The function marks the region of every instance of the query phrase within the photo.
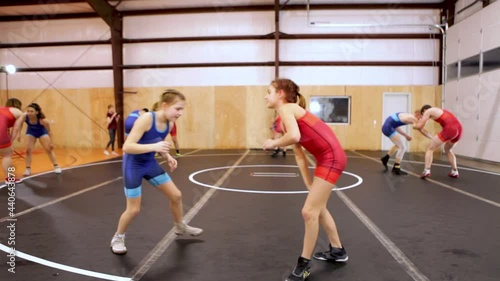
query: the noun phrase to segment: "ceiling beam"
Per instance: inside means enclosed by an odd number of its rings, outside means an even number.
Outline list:
[[[442,4],[440,3],[338,3],[334,4],[310,4],[311,9],[435,9]],[[0,6],[18,6],[37,5],[44,4],[48,5],[53,4],[65,4],[84,3],[89,1],[83,0],[49,0],[45,1],[39,0],[0,0]],[[198,10],[202,11],[208,9],[213,11],[215,10],[219,12],[228,11],[239,11],[243,9],[254,9],[274,10],[274,5],[259,5],[237,6],[229,6],[211,7],[183,8],[171,9],[155,9],[145,10],[143,11],[160,10],[190,10],[194,11]],[[283,10],[293,10],[306,9],[306,4],[290,4],[286,3],[279,8]]]
[[[4,22],[25,21],[32,21],[59,20],[69,19],[90,18],[96,18],[100,16],[95,13],[74,13],[72,14],[51,14],[29,15],[6,16],[0,16],[0,22]]]
[[[121,13],[112,6],[106,0],[87,0],[88,3],[107,24],[110,28],[111,34],[112,54],[113,70],[114,94],[116,112],[122,116],[124,116],[123,98],[124,88],[123,70],[121,67],[123,64],[123,17]],[[124,141],[124,131],[123,122],[118,122],[117,132],[118,138],[118,145],[120,149]]]
[[[268,11],[275,11],[275,5],[251,5],[249,6],[231,6],[209,7],[183,8],[157,9],[151,9],[128,11],[122,11],[124,16],[140,16],[147,15],[170,14],[182,14],[205,13],[228,12]],[[310,5],[310,10],[380,10],[403,9],[441,9],[441,3],[388,3],[386,4],[378,3],[376,4],[322,4]],[[281,6],[281,10],[305,10],[307,9],[306,5],[291,5]]]
[[[109,40],[90,40],[86,41],[67,41],[45,42],[41,42],[19,43],[0,43],[0,49],[23,48],[47,47],[73,46],[92,45],[107,45],[112,42]]]
[[[417,67],[439,67],[442,63],[438,61],[280,61],[280,66],[379,66],[402,67],[414,66]],[[123,69],[128,69],[132,70],[143,69],[183,68],[196,68],[231,67],[275,67],[275,61],[263,61],[261,62],[223,62],[201,63],[189,63],[167,64],[154,64],[124,65],[120,67]],[[45,72],[68,71],[86,71],[107,70],[111,70],[113,66],[72,66],[70,67],[51,67],[29,68],[17,68],[16,72]]]
[[[310,5],[310,9],[315,10],[384,10],[407,9],[439,9],[440,3],[338,3],[336,4],[322,4]],[[294,4],[296,5],[289,5],[285,6],[283,10],[299,10],[306,9],[306,5]]]
[[[442,10],[441,15],[445,17],[446,22],[447,22],[449,27],[450,27],[454,24],[455,12],[456,2],[457,4],[458,0],[446,0],[441,3],[442,7],[441,8]]]
[[[207,13],[234,12],[267,11],[274,11],[274,5],[251,5],[249,6],[231,6],[209,7],[185,8],[161,9],[138,10],[130,11],[121,11],[122,16],[166,15],[169,14],[184,14]],[[332,4],[310,5],[310,10],[379,10],[402,9],[443,9],[443,3],[432,3],[414,4],[410,3],[366,4]],[[65,14],[53,14],[31,15],[9,16],[0,16],[0,22],[11,21],[18,21],[42,19],[60,19],[87,18],[98,17],[98,15],[91,13],[69,13]],[[281,10],[306,10],[306,5],[291,5],[281,6]],[[0,0],[6,6],[14,6],[12,1]],[[21,0],[24,1],[32,1],[39,5],[39,0]],[[85,1],[75,0],[71,0],[75,3]],[[5,4],[10,2],[10,5]]]
[[[332,33],[326,34],[288,34],[280,32],[279,37],[280,40],[298,40],[302,39],[317,40],[332,40],[336,39],[357,40],[385,39],[389,40],[416,39],[428,40],[433,39],[440,40],[443,36],[442,34],[416,33],[385,33],[363,34]],[[242,35],[220,36],[183,37],[144,38],[134,38],[130,39],[124,38],[122,40],[123,44],[157,43],[170,42],[186,42],[207,41],[262,40],[272,40],[276,37],[274,32],[266,35]],[[42,42],[20,43],[0,43],[0,49],[23,48],[46,47],[74,46],[97,45],[106,45],[111,44],[111,39],[106,40],[71,41]]]
[[[87,2],[96,12],[112,29],[115,25],[114,21],[121,21],[119,12],[107,2],[104,0],[87,0]]]
[[[55,4],[66,4],[79,3],[83,3],[87,2],[84,0],[50,0],[46,1],[36,0],[0,0],[0,6],[4,7],[7,6],[22,6],[31,5],[48,4],[46,5]]]
[[[453,6],[454,7],[458,1],[459,0],[444,0],[441,4],[440,2],[441,9],[447,9]]]

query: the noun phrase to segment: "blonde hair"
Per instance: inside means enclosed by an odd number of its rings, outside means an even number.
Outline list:
[[[170,106],[179,100],[185,101],[186,99],[184,95],[180,92],[176,90],[172,89],[167,89],[161,94],[160,99],[158,102],[153,105],[154,107],[156,104],[156,111],[162,103],[165,103]]]
[[[155,102],[151,107],[151,111],[157,111],[159,106],[158,107],[159,102]]]
[[[305,109],[306,105],[306,101],[304,97],[299,93],[300,89],[298,85],[296,83],[289,79],[281,78],[282,79],[277,79],[273,81],[272,81],[271,85],[278,91],[279,90],[283,90],[285,93],[285,97],[286,101],[292,103],[297,103],[298,101],[298,105]]]

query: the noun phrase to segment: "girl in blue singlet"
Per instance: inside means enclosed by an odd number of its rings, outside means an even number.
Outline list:
[[[184,95],[176,90],[167,90],[161,96],[157,110],[142,114],[135,122],[123,146],[124,155],[122,171],[125,185],[124,189],[126,198],[126,209],[122,214],[119,220],[116,232],[111,241],[111,251],[116,254],[125,254],[127,250],[125,243],[125,233],[130,223],[140,211],[142,194],[142,179],[146,179],[149,183],[161,191],[169,200],[174,223],[174,232],[178,235],[187,234],[195,237],[203,233],[202,229],[189,226],[183,222],[183,208],[181,191],[175,185],[169,176],[154,158],[156,152],[160,153],[168,162],[171,172],[177,167],[177,161],[169,155],[170,143],[165,140],[175,121],[182,115],[186,104]]]
[[[136,120],[142,115],[150,111],[149,110],[148,108],[144,108],[140,110],[135,110],[130,113],[125,120],[124,126],[125,132],[125,136],[127,137],[131,130]]]
[[[27,107],[27,111],[25,114],[25,122],[27,126],[25,142],[26,144],[26,156],[25,161],[26,165],[26,169],[23,176],[27,176],[31,175],[31,170],[32,154],[37,138],[49,157],[50,160],[54,166],[54,172],[57,174],[63,173],[57,162],[55,154],[53,150],[53,146],[49,122],[46,120],[41,108],[37,103],[32,103]]]
[[[399,112],[390,115],[385,121],[383,125],[381,130],[383,134],[391,140],[394,144],[384,157],[381,158],[381,161],[387,171],[388,167],[387,164],[389,160],[391,155],[397,151],[393,168],[392,172],[398,175],[407,175],[407,173],[401,170],[401,165],[400,165],[407,147],[405,140],[411,141],[412,137],[402,130],[400,127],[410,124],[416,124],[418,121],[419,115],[411,114],[409,113]],[[421,133],[428,138],[432,139],[432,135],[424,129],[419,129],[420,133]]]

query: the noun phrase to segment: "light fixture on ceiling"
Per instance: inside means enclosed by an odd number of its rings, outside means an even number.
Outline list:
[[[3,66],[1,64],[0,67],[0,73],[5,73],[6,87],[6,92],[7,100],[9,97],[8,80],[9,73],[10,74],[14,74],[16,71],[17,70],[15,66],[11,64]]]
[[[0,68],[0,72],[3,72],[7,74],[14,74],[16,71],[17,70],[15,66],[11,64],[3,66]]]

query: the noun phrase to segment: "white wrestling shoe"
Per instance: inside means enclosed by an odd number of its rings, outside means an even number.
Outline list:
[[[174,233],[177,235],[183,235],[198,236],[202,234],[203,233],[203,229],[192,227],[188,225],[183,222],[176,224],[175,222],[174,227]]]
[[[125,234],[115,234],[112,239],[111,242],[110,246],[113,253],[118,255],[125,254],[127,253],[127,249],[125,245]]]

